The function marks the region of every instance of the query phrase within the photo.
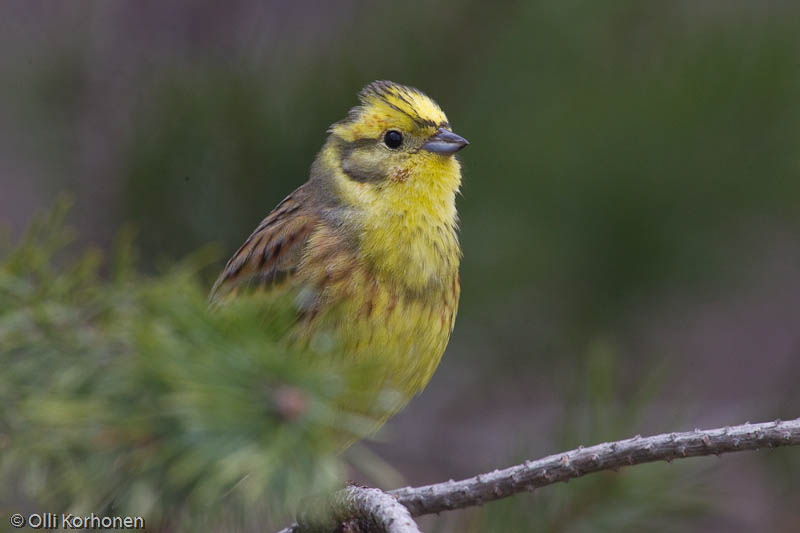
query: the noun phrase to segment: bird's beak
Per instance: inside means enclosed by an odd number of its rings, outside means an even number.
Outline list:
[[[455,153],[470,143],[467,140],[460,136],[446,129],[439,128],[437,132],[427,140],[421,148],[434,153],[449,154]]]

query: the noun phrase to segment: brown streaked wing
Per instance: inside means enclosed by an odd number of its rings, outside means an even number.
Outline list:
[[[211,290],[210,301],[222,300],[229,295],[234,295],[240,288],[272,285],[291,276],[299,265],[305,245],[310,235],[319,222],[318,216],[308,208],[308,192],[301,186],[282,201],[259,225],[231,258]]]

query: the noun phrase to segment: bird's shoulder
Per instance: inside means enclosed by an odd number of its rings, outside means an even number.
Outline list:
[[[232,296],[244,288],[255,288],[275,285],[293,276],[299,267],[310,238],[322,223],[322,218],[316,206],[308,183],[297,189],[280,202],[256,228],[229,260],[216,282],[211,292],[211,300],[217,300]]]

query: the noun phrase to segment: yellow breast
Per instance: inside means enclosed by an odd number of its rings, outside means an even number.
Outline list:
[[[403,239],[393,234],[394,249],[373,247],[371,255],[349,247],[334,230],[323,226],[312,236],[297,279],[306,287],[316,287],[309,298],[317,307],[302,327],[302,337],[308,339],[312,348],[316,345],[326,348],[326,340],[334,337],[339,344],[334,351],[358,365],[368,365],[375,382],[347,388],[343,402],[348,410],[370,414],[380,424],[399,410],[428,383],[441,359],[453,328],[459,299],[458,260],[460,252],[453,227],[440,230],[402,228]],[[371,238],[381,242],[384,237],[377,233],[365,237],[360,246],[369,246]],[[401,231],[388,223],[381,231]]]
[[[308,256],[303,262],[298,280],[306,286],[316,287],[312,298],[319,310],[312,313],[308,332],[334,331],[344,357],[365,362],[373,361],[385,369],[385,385],[402,393],[406,401],[425,386],[439,362],[453,328],[459,296],[457,240],[449,238],[435,245],[418,243],[386,255],[389,259],[416,258],[407,262],[408,269],[405,275],[397,275],[394,268],[381,268],[365,259],[365,255],[347,247],[332,230],[322,227],[311,239]],[[427,279],[425,284],[420,284],[419,279]],[[411,284],[406,282],[413,275]],[[451,256],[444,255],[445,249]]]

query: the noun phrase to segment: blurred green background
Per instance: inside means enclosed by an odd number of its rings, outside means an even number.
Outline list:
[[[16,234],[63,190],[78,197],[72,217],[83,243],[108,247],[124,223],[134,225],[145,269],[169,262],[212,242],[220,245],[218,268],[278,201],[302,182],[330,124],[344,116],[362,85],[378,78],[417,86],[441,103],[456,131],[472,142],[461,154],[465,183],[458,203],[463,227],[462,302],[452,342],[430,386],[368,446],[414,485],[456,478],[584,444],[648,433],[796,417],[800,414],[800,9],[796,2],[580,0],[516,2],[234,2],[4,2],[0,13],[0,222]],[[643,467],[581,480],[477,508],[420,520],[426,531],[795,531],[800,520],[800,452],[790,449]]]

